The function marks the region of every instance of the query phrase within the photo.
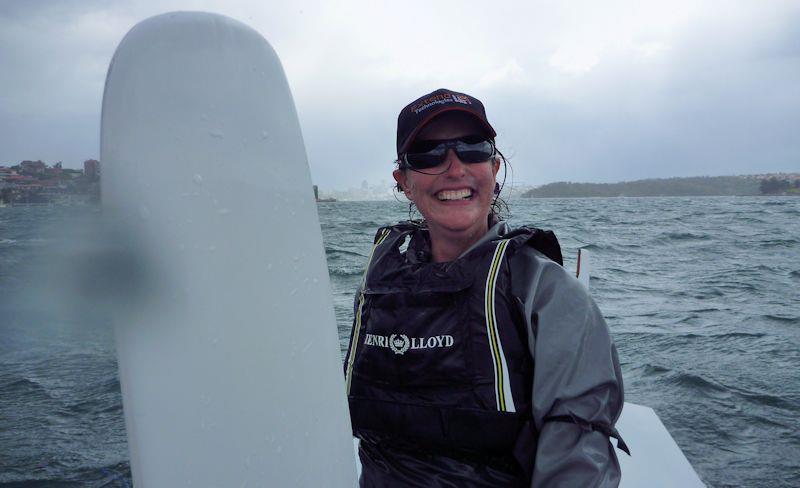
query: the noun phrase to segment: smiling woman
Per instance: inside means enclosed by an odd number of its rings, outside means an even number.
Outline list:
[[[503,156],[495,148],[496,133],[488,121],[483,104],[472,96],[440,88],[407,105],[398,116],[397,165],[393,175],[399,187],[420,212],[425,220],[404,222],[378,230],[355,303],[355,317],[344,367],[353,432],[360,440],[361,486],[617,486],[621,470],[609,437],[621,439],[614,426],[623,406],[622,380],[616,350],[601,314],[582,286],[561,267],[561,248],[552,232],[527,227],[512,229],[491,210],[500,193],[495,179]]]
[[[440,262],[453,260],[486,233],[488,226],[487,216],[495,194],[495,177],[501,163],[492,144],[487,141],[484,127],[479,124],[476,119],[464,112],[456,111],[440,114],[420,130],[399,168],[394,171],[394,177],[406,195],[426,218],[432,241],[433,260]],[[438,158],[438,164],[429,168],[417,162],[426,158]]]

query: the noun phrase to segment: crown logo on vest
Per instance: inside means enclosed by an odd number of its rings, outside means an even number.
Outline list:
[[[409,349],[410,345],[410,341],[408,337],[404,334],[396,335],[398,334],[393,334],[390,336],[389,343],[390,349],[396,354],[402,355]]]

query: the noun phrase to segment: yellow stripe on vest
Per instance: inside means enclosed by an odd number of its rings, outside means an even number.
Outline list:
[[[361,325],[361,321],[362,311],[365,299],[365,287],[367,276],[375,250],[386,238],[390,234],[390,229],[384,229],[373,246],[368,258],[365,270],[361,282],[358,306],[355,318],[355,322],[353,327],[352,336],[348,357],[346,373],[346,394],[349,394],[351,385],[352,371]]]
[[[507,365],[499,335],[495,310],[496,296],[495,292],[498,273],[501,264],[509,241],[507,239],[499,241],[490,265],[485,288],[485,309],[486,327],[495,375],[495,382],[496,404],[498,411],[515,412],[515,407],[511,391]]]

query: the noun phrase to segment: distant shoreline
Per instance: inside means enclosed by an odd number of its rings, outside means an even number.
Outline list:
[[[683,177],[656,179],[647,179],[613,183],[588,183],[558,182],[546,184],[532,189],[522,194],[523,198],[627,197],[694,196],[762,196],[773,195],[800,196],[800,173],[786,174],[773,174],[706,177]]]

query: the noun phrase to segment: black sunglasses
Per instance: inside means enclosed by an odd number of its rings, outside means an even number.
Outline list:
[[[430,140],[416,141],[407,152],[401,156],[401,167],[406,167],[416,171],[434,168],[444,163],[449,149],[453,149],[460,160],[464,163],[472,164],[488,161],[495,153],[494,143],[481,136],[467,136],[456,139],[442,140]]]

